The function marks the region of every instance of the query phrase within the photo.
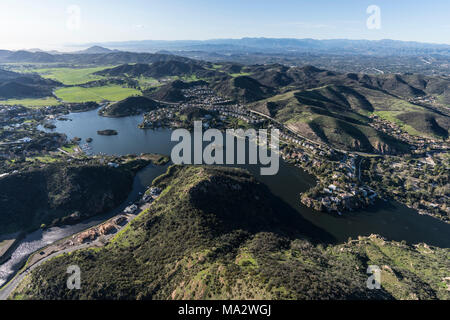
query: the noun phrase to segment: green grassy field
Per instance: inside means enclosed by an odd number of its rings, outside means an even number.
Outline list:
[[[240,73],[233,73],[229,74],[230,76],[236,78],[234,77],[245,76],[250,76],[251,74],[252,73],[242,72]]]
[[[98,75],[94,75],[95,72],[108,68],[113,66],[104,67],[78,68],[72,68],[68,67],[58,68],[48,68],[29,70],[35,72],[41,75],[42,77],[55,80],[60,82],[66,85],[72,85],[83,84],[92,81],[104,79],[105,77]]]
[[[52,97],[46,97],[48,98],[34,99],[16,99],[2,100],[1,99],[0,104],[7,105],[22,105],[26,107],[35,107],[52,106],[60,104],[56,98]]]
[[[377,111],[373,113],[383,119],[396,124],[402,128],[404,130],[411,135],[418,136],[423,136],[424,134],[418,131],[411,126],[405,123],[396,117],[398,115],[402,113],[402,111]]]
[[[135,78],[135,80],[137,80],[141,89],[145,89],[147,88],[160,86],[161,84],[157,79],[150,77],[146,77],[142,76],[138,78]]]
[[[200,78],[195,75],[189,75],[191,76],[187,76],[181,77],[182,80],[186,82],[191,82],[201,80],[205,80],[202,78]]]
[[[50,156],[46,155],[46,156],[28,157],[27,156],[26,161],[32,162],[36,162],[47,163],[53,163],[58,161],[59,160]]]
[[[185,82],[190,82],[202,80],[207,80],[204,78],[200,78],[195,75],[186,75],[184,76],[171,76],[165,77],[163,78],[167,79],[167,83],[169,81],[181,80]]]
[[[55,95],[59,98],[66,102],[75,102],[73,103],[92,101],[99,102],[103,100],[113,101],[117,101],[122,100],[130,96],[142,95],[140,94],[142,93],[138,90],[130,88],[124,88],[120,86],[114,85],[110,85],[106,86],[96,87],[90,88],[76,87],[62,88],[55,91]]]

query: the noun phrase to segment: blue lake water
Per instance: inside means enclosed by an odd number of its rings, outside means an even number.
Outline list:
[[[316,212],[302,205],[300,201],[299,194],[312,186],[315,179],[302,170],[281,161],[278,174],[271,176],[259,176],[259,167],[250,165],[242,166],[251,172],[261,181],[266,184],[273,193],[281,198],[286,202],[308,221],[329,233],[338,241],[345,241],[350,237],[355,238],[359,235],[378,234],[392,240],[405,240],[410,243],[425,242],[429,244],[444,247],[450,247],[450,225],[426,215],[419,215],[416,211],[396,202],[386,202],[380,201],[376,206],[356,212],[346,213],[342,216]],[[142,120],[142,116],[136,116],[121,118],[108,118],[98,116],[97,110],[87,112],[70,114],[68,118],[72,121],[55,121],[56,128],[54,131],[66,134],[69,138],[78,137],[84,140],[90,137],[94,139],[90,145],[93,153],[102,153],[120,155],[132,153],[160,153],[169,155],[175,142],[170,142],[171,130],[167,129],[151,130],[143,130],[136,127]],[[113,129],[119,132],[117,136],[99,136],[96,131],[105,129]],[[152,175],[146,183],[151,183]]]

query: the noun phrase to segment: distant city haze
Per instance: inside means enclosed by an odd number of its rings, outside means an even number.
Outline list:
[[[242,1],[234,0],[222,1],[200,0],[154,0],[150,1],[136,0],[123,1],[51,0],[40,1],[20,0],[2,0],[0,4],[0,37],[1,49],[38,49],[48,50],[55,49],[63,51],[79,50],[81,45],[85,44],[133,40],[200,40],[226,38],[235,39],[245,37],[337,39],[363,39],[374,40],[385,39],[450,44],[450,2],[445,0],[428,1],[382,0],[375,1],[355,0],[335,1],[331,0],[317,1],[287,0],[283,1],[253,0]],[[367,22],[370,16],[367,9],[374,5],[379,8],[380,18],[379,28],[369,28]]]

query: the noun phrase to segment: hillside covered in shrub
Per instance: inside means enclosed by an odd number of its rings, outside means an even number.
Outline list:
[[[78,220],[106,212],[115,208],[125,200],[131,190],[135,173],[150,162],[142,160],[135,160],[116,168],[101,164],[97,161],[92,161],[85,163],[68,163],[56,162],[41,168],[35,168],[9,175],[0,179],[0,234],[13,232],[34,230],[43,224],[48,226],[52,225],[70,223],[73,219]]]
[[[166,173],[153,182],[164,191],[148,210],[144,212],[102,249],[86,249],[57,257],[40,266],[27,277],[12,297],[19,299],[449,299],[445,281],[449,265],[450,250],[419,245],[415,246],[387,241],[377,236],[363,237],[338,245],[325,233],[304,220],[291,208],[269,192],[265,186],[258,182],[245,170],[212,167],[191,167],[171,166]],[[66,289],[67,266],[74,264],[80,266],[83,277],[81,290]],[[366,285],[367,277],[366,270],[369,265],[379,265],[382,271],[382,290],[369,290]]]

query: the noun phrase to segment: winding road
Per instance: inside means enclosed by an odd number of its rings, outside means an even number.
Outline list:
[[[117,231],[111,234],[100,237],[91,242],[81,244],[57,251],[43,258],[21,272],[17,273],[15,277],[12,279],[0,289],[0,300],[7,300],[11,294],[19,285],[25,278],[28,275],[35,269],[47,261],[51,259],[60,255],[95,246],[103,241],[103,246],[122,229],[127,225],[132,222],[135,218],[139,216],[139,215],[128,215],[128,219],[126,223],[120,226]],[[142,213],[147,205],[140,206],[139,212]],[[79,234],[85,231],[97,227],[94,226],[77,233],[75,234]],[[111,221],[118,216],[115,216],[103,222]]]
[[[56,252],[42,259],[34,264],[33,265],[17,275],[3,287],[0,290],[0,300],[7,300],[10,295],[25,278],[28,275],[36,268],[50,259],[51,259],[62,254],[72,252],[81,249],[87,248],[93,245],[96,242],[91,242],[93,243],[88,243],[77,246],[72,247],[67,249]]]

